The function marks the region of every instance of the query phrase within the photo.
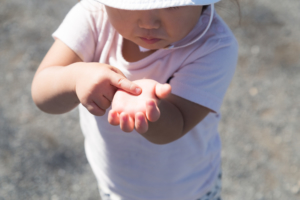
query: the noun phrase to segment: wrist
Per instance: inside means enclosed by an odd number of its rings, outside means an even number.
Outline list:
[[[78,98],[76,90],[76,86],[78,82],[78,81],[82,75],[83,71],[83,65],[85,65],[88,63],[78,62],[76,63],[74,63],[64,68],[65,71],[63,72],[67,75],[65,77],[67,78],[66,82],[68,90],[74,97],[77,103],[81,103],[80,102]]]

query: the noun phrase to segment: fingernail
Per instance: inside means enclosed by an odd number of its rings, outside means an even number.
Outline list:
[[[140,94],[142,90],[140,88],[136,88],[135,91],[137,94]]]

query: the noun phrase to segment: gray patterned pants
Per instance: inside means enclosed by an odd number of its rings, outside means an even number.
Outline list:
[[[207,193],[202,197],[196,200],[222,200],[221,196],[221,192],[222,184],[221,186],[222,173],[220,172],[218,176],[218,178],[215,185],[213,189]],[[101,200],[113,200],[110,198],[110,194],[102,193],[104,192],[100,191]]]

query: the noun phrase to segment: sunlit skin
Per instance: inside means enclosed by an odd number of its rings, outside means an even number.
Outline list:
[[[147,79],[141,79],[143,80],[132,81],[138,85],[142,88],[142,94],[135,96],[130,94],[122,90],[118,90],[115,95],[112,104],[112,109],[109,113],[108,120],[110,124],[115,125],[120,125],[121,129],[126,132],[131,132],[135,128],[139,133],[143,133],[147,132],[148,128],[148,121],[153,122],[157,121],[160,116],[160,111],[158,107],[160,100],[166,98],[170,94],[171,90],[171,86],[168,84],[160,84],[153,80]]]
[[[149,10],[145,10],[137,11],[116,9],[111,7],[106,6],[106,10],[109,18],[109,20],[116,30],[120,34],[126,39],[142,47],[149,49],[160,49],[168,46],[173,43],[182,39],[194,28],[199,19],[202,10],[202,6],[186,6],[169,8]]]
[[[138,49],[136,48],[129,48],[135,45],[138,45],[148,49],[154,50],[167,47],[173,43],[182,39],[192,30],[198,21],[202,10],[202,6],[188,6],[160,9],[136,11],[121,10],[106,6],[106,8],[110,22],[114,27],[126,40],[123,44],[123,54],[126,54],[126,48],[131,51]],[[168,84],[161,84],[153,80],[142,79],[144,80],[133,81],[142,88],[142,94],[135,96],[121,90],[121,89],[117,91],[112,102],[112,109],[109,113],[108,120],[111,125],[119,125],[123,131],[128,132],[135,130],[140,133],[147,133],[149,126],[148,122],[154,122],[158,120],[160,116],[159,102],[170,94],[171,90],[171,86]],[[139,52],[135,52],[136,56]]]

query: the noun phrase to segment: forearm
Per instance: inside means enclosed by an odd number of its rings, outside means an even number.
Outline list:
[[[38,71],[34,78],[32,85],[32,97],[35,103],[42,111],[53,114],[59,114],[67,112],[71,110],[76,107],[80,103],[76,95],[74,88],[75,86],[73,78],[73,67],[79,64],[75,63],[65,67],[59,66],[49,67]]]
[[[161,100],[159,107],[161,114],[161,115],[158,121],[154,122],[147,122],[149,123],[149,127],[147,132],[141,135],[151,142],[157,144],[166,144],[176,140],[183,136],[185,133],[184,123],[184,119],[182,114],[178,108],[172,103],[166,100]]]

